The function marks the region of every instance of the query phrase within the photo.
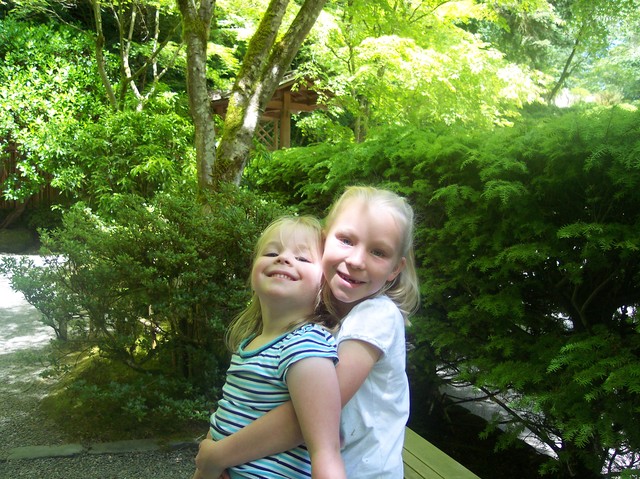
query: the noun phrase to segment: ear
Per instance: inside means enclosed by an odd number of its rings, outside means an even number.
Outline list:
[[[406,258],[402,257],[392,272],[391,272],[387,278],[387,282],[390,282],[394,280],[401,272],[405,267],[406,265]]]

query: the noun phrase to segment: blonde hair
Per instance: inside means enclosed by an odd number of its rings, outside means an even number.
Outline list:
[[[420,301],[419,284],[416,271],[413,246],[414,224],[414,214],[412,208],[404,198],[388,190],[365,186],[352,186],[347,188],[337,201],[333,204],[325,220],[325,234],[330,230],[336,219],[348,203],[355,200],[361,201],[374,210],[384,209],[389,212],[400,226],[401,231],[400,258],[404,257],[406,261],[404,268],[393,281],[387,282],[375,296],[386,295],[397,305],[406,319],[417,310]],[[332,305],[333,298],[328,287],[324,287],[323,299],[328,309],[335,315],[335,309]]]
[[[321,223],[313,216],[284,216],[275,220],[263,231],[254,248],[251,271],[253,271],[258,256],[273,233],[284,230],[284,228],[297,229],[308,233],[315,238],[315,245],[308,245],[318,250],[318,261],[321,256],[323,248],[323,240]],[[237,350],[243,340],[253,335],[259,334],[262,329],[262,311],[260,301],[254,290],[248,305],[230,324],[225,336],[226,345],[233,353]],[[329,315],[313,311],[308,317],[304,317],[290,325],[291,330],[304,323],[317,323],[331,329],[336,326],[337,320]],[[320,292],[318,296],[315,307],[317,309],[320,302]]]

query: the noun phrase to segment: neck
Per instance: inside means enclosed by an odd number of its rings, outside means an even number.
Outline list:
[[[262,330],[260,336],[269,336],[274,338],[288,331],[292,323],[297,322],[309,316],[313,312],[306,308],[291,309],[290,305],[283,305],[280,301],[273,305],[262,305]]]

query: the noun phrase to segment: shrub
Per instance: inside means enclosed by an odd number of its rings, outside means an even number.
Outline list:
[[[78,203],[65,214],[62,227],[42,235],[45,264],[37,267],[27,260],[5,259],[3,269],[11,274],[12,285],[24,293],[26,298],[44,314],[45,322],[55,328],[60,339],[70,338],[98,348],[101,355],[145,374],[187,381],[199,392],[221,383],[228,357],[223,338],[226,325],[245,305],[249,295],[246,279],[249,273],[251,251],[258,235],[273,217],[283,212],[282,208],[239,189],[231,188],[207,198],[203,205],[193,195],[160,194],[148,201],[134,195],[119,195],[111,198],[111,216],[106,217]]]

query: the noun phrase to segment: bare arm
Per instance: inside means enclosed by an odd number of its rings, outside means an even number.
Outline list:
[[[191,479],[228,479],[228,475],[217,465],[214,458],[211,454],[211,452],[215,443],[212,439],[210,432],[208,432],[206,437],[200,444],[198,453],[196,457],[196,470]]]
[[[381,352],[378,348],[367,342],[356,340],[347,340],[340,343],[338,350],[339,362],[336,368],[339,384],[341,397],[342,407],[348,403],[362,385],[378,360],[381,356]]]
[[[327,358],[312,357],[301,360],[292,365],[287,375],[287,384],[305,442],[310,454],[312,470],[312,479],[347,479],[340,453],[340,439],[339,428],[341,407],[339,386],[335,367],[332,361]]]
[[[303,443],[303,436],[293,404],[291,400],[269,412],[230,436],[216,442],[211,441],[205,445],[209,460],[221,470],[292,449]],[[353,340],[348,340],[340,343],[338,351],[339,362],[336,368],[338,378],[342,407],[348,402],[363,383],[380,356],[380,350],[369,343]],[[202,456],[205,440],[198,455]]]

